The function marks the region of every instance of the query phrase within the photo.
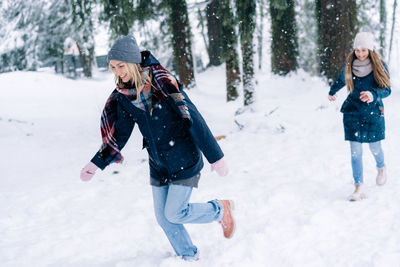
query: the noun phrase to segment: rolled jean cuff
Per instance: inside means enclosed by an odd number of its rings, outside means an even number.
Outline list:
[[[213,204],[214,208],[215,208],[217,217],[216,218],[215,220],[217,221],[221,221],[223,217],[224,212],[224,208],[223,207],[218,200],[213,200],[208,202],[209,203]]]
[[[192,261],[197,261],[199,258],[199,252],[196,247],[194,253],[193,257],[192,255],[188,256],[190,255],[182,255],[182,258],[183,260],[191,262]]]

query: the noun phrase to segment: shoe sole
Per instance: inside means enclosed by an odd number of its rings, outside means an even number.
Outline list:
[[[386,180],[381,183],[376,182],[376,183],[378,186],[382,186],[386,184]]]
[[[351,202],[359,201],[365,199],[366,197],[366,195],[365,194],[361,194],[359,198],[349,197],[348,201],[349,200]]]
[[[382,178],[385,177],[385,179],[380,183],[378,183],[378,181],[379,173],[377,178],[376,181],[376,185],[380,186],[384,186],[382,185],[386,184],[387,180],[386,166],[385,166],[381,169],[383,169]]]
[[[227,238],[227,239],[231,239],[234,235],[236,230],[236,222],[233,215],[233,212],[232,212],[235,208],[235,204],[233,200],[228,200],[229,202],[231,214],[232,220],[234,225],[233,230],[230,236],[228,237]]]
[[[234,210],[235,208],[235,202],[232,200],[228,200],[228,201],[230,205],[231,210]]]

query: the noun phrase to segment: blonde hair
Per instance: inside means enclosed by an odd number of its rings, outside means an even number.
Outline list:
[[[390,86],[390,81],[389,76],[384,66],[378,53],[372,50],[368,50],[369,52],[368,58],[370,58],[372,66],[374,78],[380,88],[386,88]],[[352,65],[353,61],[357,58],[354,50],[347,57],[346,61],[345,72],[345,79],[348,90],[352,92],[354,88],[352,69]]]
[[[130,82],[132,86],[134,85],[136,89],[137,95],[137,99],[140,99],[141,88],[143,87],[143,80],[147,83],[151,84],[151,74],[148,75],[145,71],[150,67],[144,68],[141,67],[140,64],[126,62],[122,62],[126,65],[127,70],[127,74],[130,79]],[[119,88],[123,88],[125,85],[121,78],[115,74],[114,78],[116,83]],[[109,69],[112,70],[111,65],[110,63],[109,65]]]

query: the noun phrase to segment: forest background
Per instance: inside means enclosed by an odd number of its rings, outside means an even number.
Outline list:
[[[186,88],[196,87],[196,73],[203,71],[211,66],[218,66],[225,63],[226,87],[226,101],[236,100],[239,95],[243,95],[243,105],[247,106],[254,102],[255,72],[262,69],[284,76],[301,68],[312,75],[324,77],[329,84],[337,77],[346,56],[350,51],[355,34],[360,31],[371,31],[375,36],[376,48],[385,60],[390,63],[393,47],[398,47],[396,20],[397,0],[390,1],[382,0],[313,0],[210,0],[206,1],[164,0],[151,1],[135,0],[118,0],[14,1],[0,0],[0,72],[20,70],[35,70],[47,66],[53,66],[57,72],[64,73],[73,78],[79,76],[92,77],[93,68],[105,66],[105,55],[110,45],[118,36],[132,34],[138,39],[141,47],[152,52],[170,69],[177,75]],[[68,52],[75,46],[75,52]]]

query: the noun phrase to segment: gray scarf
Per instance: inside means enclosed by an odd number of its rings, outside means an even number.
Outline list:
[[[363,61],[361,61],[357,59],[354,60],[352,66],[352,72],[358,77],[364,77],[371,73],[373,71],[371,62],[369,58],[367,58]]]

